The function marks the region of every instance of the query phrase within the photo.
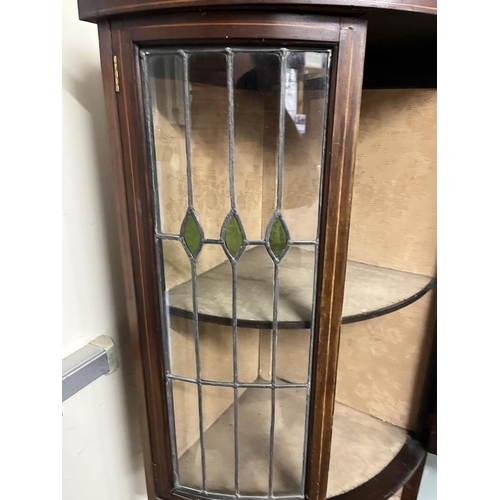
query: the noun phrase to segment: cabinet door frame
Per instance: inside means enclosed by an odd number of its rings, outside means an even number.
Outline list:
[[[343,18],[326,15],[302,15],[266,12],[209,12],[202,14],[197,12],[118,19],[99,22],[101,60],[115,176],[116,200],[120,217],[120,230],[130,331],[133,339],[138,398],[149,499],[186,499],[174,492],[165,384],[159,300],[156,275],[153,214],[141,85],[137,48],[167,43],[171,45],[287,45],[334,49],[331,66],[325,159],[314,339],[305,495],[310,500],[325,500],[327,487],[344,285],[356,142],[359,119],[367,22],[361,18]]]

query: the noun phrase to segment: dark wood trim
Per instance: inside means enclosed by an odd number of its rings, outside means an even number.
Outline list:
[[[144,45],[153,43],[172,44],[182,39],[183,44],[196,42],[204,44],[219,43],[223,45],[236,40],[258,41],[260,45],[265,40],[279,40],[280,44],[297,41],[301,43],[309,41],[331,44],[339,41],[339,26],[340,18],[331,16],[285,14],[253,12],[214,12],[195,12],[187,14],[182,13],[166,15],[150,16],[125,20],[121,21],[121,29],[127,31],[130,38],[133,42]]]
[[[377,475],[358,487],[349,491],[331,498],[330,500],[379,500],[388,499],[397,492],[422,469],[425,462],[426,453],[422,445],[416,440],[408,436],[406,442],[396,457],[389,463],[387,467]],[[413,498],[409,498],[402,497],[402,500],[413,500]]]
[[[417,468],[406,483],[405,483],[401,497],[401,500],[417,500],[419,490],[424,470],[425,464],[425,454],[424,457]]]
[[[123,273],[123,284],[125,292],[129,333],[131,337],[134,355],[134,367],[137,407],[141,432],[148,495],[153,499],[154,493],[154,481],[153,477],[149,425],[147,412],[142,358],[136,295],[134,281],[131,245],[131,236],[125,185],[125,178],[118,107],[114,87],[113,55],[111,31],[108,21],[101,21],[98,25],[102,78],[107,117],[109,140],[111,152],[111,163],[114,180],[114,196],[118,219],[118,232],[120,240],[121,257]]]
[[[437,324],[436,327],[434,337],[433,348],[430,360],[430,371],[429,369],[430,377],[429,402],[427,410],[426,428],[427,436],[427,451],[432,454],[437,455]]]
[[[334,11],[339,8],[368,9],[381,9],[437,14],[437,0],[432,0],[78,0],[79,19],[94,22],[99,19],[126,14],[161,11],[170,9],[189,8],[193,10],[214,7],[224,8],[233,7],[247,8],[252,6],[263,7],[271,7],[277,10],[287,5],[305,8],[326,7]]]
[[[168,428],[167,412],[160,312],[155,259],[153,222],[150,196],[151,192],[146,147],[145,127],[143,118],[141,88],[136,65],[135,46],[126,33],[112,24],[114,51],[118,58],[120,81],[120,91],[117,96],[124,155],[125,182],[131,231],[131,245],[139,323],[139,334],[150,435],[149,440],[152,458],[150,474],[154,476],[155,492],[150,498],[162,497],[167,499],[173,487],[173,479]]]
[[[369,320],[397,311],[415,302],[421,298],[436,287],[436,279],[432,278],[426,286],[416,293],[392,305],[375,310],[349,316],[342,317],[342,324],[347,324]],[[202,313],[198,312],[198,321],[225,326],[232,326],[232,318]],[[237,319],[237,326],[241,328],[266,329],[267,330],[272,329],[273,325],[272,321],[246,320]],[[311,329],[311,321],[279,321],[278,326],[280,330],[295,329]],[[171,315],[190,320],[194,319],[193,312],[188,310],[170,306],[169,311]]]
[[[332,81],[330,102],[327,153],[325,164],[322,224],[319,265],[314,347],[310,421],[306,484],[306,493],[308,500],[322,500],[326,497],[333,419],[335,392],[345,276],[347,260],[347,250],[356,144],[359,121],[366,34],[366,21],[361,19],[347,19],[342,20],[336,74]]]

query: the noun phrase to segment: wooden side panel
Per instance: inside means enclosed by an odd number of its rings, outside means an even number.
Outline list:
[[[120,239],[121,257],[123,270],[125,295],[127,303],[128,325],[133,345],[135,369],[137,405],[140,424],[144,458],[147,490],[150,498],[154,498],[154,479],[150,441],[150,432],[145,395],[145,383],[143,373],[144,366],[142,361],[137,308],[137,300],[134,282],[131,246],[131,236],[127,204],[121,133],[119,121],[119,116],[114,85],[112,35],[108,21],[101,21],[98,26],[102,74],[108,124],[108,128],[115,188],[115,196],[119,225],[118,230]]]

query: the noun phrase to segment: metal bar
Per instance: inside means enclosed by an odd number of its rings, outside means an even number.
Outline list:
[[[318,245],[318,241],[316,240],[296,240],[298,241],[293,240],[289,240],[288,243],[289,246],[303,246],[310,245],[315,246],[313,245]]]
[[[201,380],[201,359],[200,354],[199,331],[197,303],[196,261],[192,259],[191,261],[192,277],[193,310],[194,322],[194,334],[195,354],[197,379]],[[202,475],[202,489],[206,490],[206,474],[205,451],[204,442],[203,419],[203,410],[202,391],[201,384],[198,384],[198,404],[199,422],[200,444]]]
[[[239,397],[237,384],[238,382],[238,343],[237,320],[237,282],[236,261],[231,259],[232,279],[232,320],[233,360],[234,404],[234,424],[233,428],[234,436],[234,482],[236,495],[239,495]],[[234,56],[230,48],[226,49],[228,109],[229,155],[229,176],[230,198],[231,210],[236,213],[235,187],[234,168],[234,107],[233,60]]]
[[[180,241],[181,239],[182,238],[178,235],[169,234],[158,232],[157,233],[156,231],[155,236],[157,239],[165,240]]]
[[[245,243],[247,245],[266,245],[266,242],[263,240],[246,240]]]
[[[197,497],[201,494],[206,498],[213,500],[269,500],[269,496],[246,496],[234,495],[216,492],[204,491],[188,487],[179,487],[174,490],[174,493],[185,493]],[[273,499],[286,500],[303,500],[303,497],[299,496],[279,495],[272,497]]]
[[[286,382],[281,384],[249,383],[240,382],[236,383],[218,381],[214,381],[202,379],[199,380],[182,376],[170,374],[165,374],[168,379],[176,380],[202,385],[233,388],[261,388],[270,389],[277,388],[275,389],[288,388],[308,388],[310,384],[304,383],[290,383]]]
[[[287,49],[281,49],[280,54],[280,92],[279,115],[278,156],[277,188],[276,199],[276,211],[280,214],[282,199],[282,186],[284,143],[284,128],[286,85]],[[278,325],[278,313],[279,279],[278,264],[274,258],[274,265],[273,288],[273,317],[272,340],[272,355],[271,378],[272,384],[276,385],[276,364]],[[271,391],[271,416],[270,439],[269,491],[269,496],[273,497],[274,467],[275,427],[276,400],[275,387]]]
[[[276,207],[278,212],[281,212],[282,194],[282,184],[283,166],[285,131],[284,129],[285,113],[286,83],[286,74],[288,49],[282,49],[280,52],[281,55],[280,60],[280,93],[279,116],[278,154],[277,190],[277,198]]]
[[[62,400],[63,402],[103,375],[110,372],[113,366],[110,366],[110,358],[115,356],[113,341],[109,337],[110,347],[108,350],[101,346],[90,343],[80,349],[62,360]]]
[[[185,124],[185,137],[186,153],[187,175],[188,206],[192,209],[193,207],[193,191],[191,171],[191,123],[189,81],[189,63],[188,55],[183,49],[177,52],[182,57],[183,63],[183,89]]]
[[[230,197],[231,209],[235,210],[236,206],[235,201],[234,172],[234,96],[233,73],[233,53],[230,48],[226,48],[226,61],[227,67],[226,71],[227,75],[228,112],[229,151],[229,165]]]
[[[238,380],[238,344],[237,321],[237,305],[236,262],[231,262],[232,274],[232,322],[233,344],[233,370],[234,392],[234,467],[235,491],[236,495],[239,495],[239,405]]]
[[[318,242],[315,240],[291,240],[287,242],[289,246],[299,246],[312,245],[310,246],[318,245]],[[265,245],[268,243],[264,240],[245,240],[244,243],[246,245]],[[214,242],[218,242],[220,241],[214,240]]]
[[[254,48],[256,47],[231,47],[231,51],[234,53],[250,52],[255,53],[267,53],[282,54],[282,50],[278,48],[266,47]],[[227,53],[225,47],[199,47],[191,49],[186,48],[182,50],[187,54],[206,53]],[[149,56],[165,55],[174,54],[178,54],[180,50],[173,48],[152,48],[150,49],[144,49],[142,53]],[[312,49],[296,48],[290,47],[288,50],[295,52],[310,52]],[[327,52],[327,50],[318,50],[315,52]]]
[[[184,50],[180,50],[179,53],[183,61],[183,81],[184,101],[185,123],[186,161],[188,196],[188,208],[194,216],[192,176],[191,155],[191,119],[190,106],[189,83],[189,57]],[[194,338],[197,380],[201,379],[201,366],[199,334],[197,294],[197,273],[196,258],[191,257],[192,290],[193,302],[193,323],[194,329],[193,334]],[[198,411],[199,421],[200,443],[202,478],[202,490],[206,490],[206,469],[204,439],[203,418],[203,405],[202,388],[198,384]]]
[[[273,497],[274,469],[274,458],[275,434],[276,392],[275,394],[276,384],[276,371],[278,324],[278,309],[279,287],[279,278],[278,265],[275,261],[274,265],[273,288],[273,318],[272,341],[272,353],[271,376],[272,385],[271,394],[271,417],[270,440],[270,457],[269,480],[269,496]]]

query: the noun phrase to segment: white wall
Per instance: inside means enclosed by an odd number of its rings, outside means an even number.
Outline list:
[[[99,61],[97,27],[78,20],[76,0],[64,0],[63,4],[63,50],[62,54],[63,120],[63,335],[62,356],[67,356],[96,337],[104,334],[112,337],[118,347],[120,367],[116,372],[102,377],[63,403],[63,500],[113,500],[146,499],[146,492],[138,420],[136,413],[132,371],[132,361],[121,282],[122,278],[117,234],[106,120]]]

